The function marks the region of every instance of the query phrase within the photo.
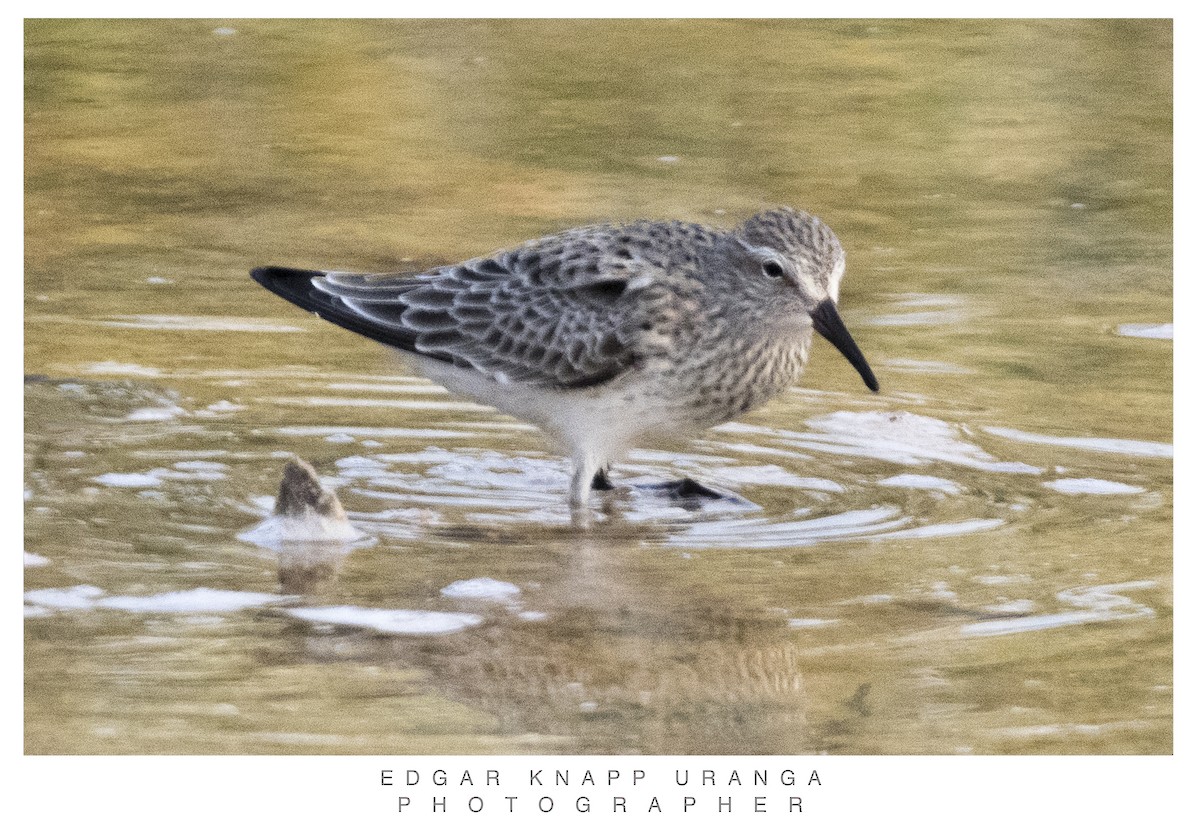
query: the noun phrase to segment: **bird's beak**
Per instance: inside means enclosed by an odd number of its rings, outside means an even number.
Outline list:
[[[819,304],[811,315],[814,329],[836,347],[839,351],[857,370],[868,388],[875,393],[879,390],[879,385],[868,363],[841,319],[833,300],[827,299]]]

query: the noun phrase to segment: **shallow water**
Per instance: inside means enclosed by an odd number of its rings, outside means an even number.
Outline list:
[[[35,22],[26,27],[25,528],[25,746],[28,753],[1021,753],[1172,751],[1172,515],[1171,30],[1158,22],[874,23]],[[647,445],[618,467],[590,532],[572,528],[565,503],[568,469],[534,430],[419,379],[381,347],[301,313],[250,282],[248,268],[267,263],[384,271],[462,259],[559,228],[595,221],[661,216],[728,225],[775,202],[810,208],[835,228],[849,252],[842,313],[883,384],[873,396],[832,348],[818,344],[801,388],[684,446]],[[309,459],[345,504],[354,530],[326,543],[298,543],[264,525],[287,457]],[[692,510],[643,485],[686,474],[738,496]]]

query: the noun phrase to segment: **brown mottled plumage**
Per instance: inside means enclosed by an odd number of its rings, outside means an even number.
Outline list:
[[[878,387],[871,370],[839,318],[836,307],[846,257],[836,236],[819,218],[787,207],[758,214],[733,231],[680,222],[642,222],[575,228],[487,256],[418,274],[366,275],[273,267],[257,268],[251,275],[268,289],[334,323],[415,355],[420,369],[449,389],[541,426],[573,457],[575,468],[570,497],[573,506],[583,506],[593,477],[643,437],[692,432],[727,421],[765,403],[798,380],[807,360],[813,329],[825,336],[852,362],[872,391]]]

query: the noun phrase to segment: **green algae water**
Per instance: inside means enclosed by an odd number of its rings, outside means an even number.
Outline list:
[[[25,61],[25,750],[29,753],[851,753],[1168,753],[1172,751],[1172,28],[1155,21],[491,21],[178,21],[27,21]],[[731,226],[776,203],[820,214],[848,250],[840,310],[883,385],[873,396],[834,349],[819,342],[800,387],[685,447],[644,445],[619,466],[592,531],[572,530],[564,498],[570,469],[530,427],[445,393],[384,348],[298,311],[254,285],[247,271],[263,263],[383,272],[457,261],[574,225],[648,217]],[[263,529],[287,458],[308,459],[343,502],[355,532],[338,542],[296,544]],[[635,484],[687,475],[745,499],[691,510]]]

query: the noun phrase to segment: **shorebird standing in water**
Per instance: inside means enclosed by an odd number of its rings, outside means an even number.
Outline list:
[[[568,502],[577,513],[586,507],[590,488],[610,488],[606,471],[632,447],[657,437],[680,437],[729,421],[764,404],[798,381],[808,359],[813,329],[826,338],[850,361],[873,392],[879,384],[837,312],[838,293],[845,266],[844,250],[835,235],[818,217],[787,207],[759,213],[732,231],[672,221],[581,227],[527,242],[509,250],[416,274],[369,275],[272,267],[255,268],[251,276],[269,290],[331,322],[410,354],[425,375],[449,389],[541,427],[574,462]],[[711,493],[687,479],[675,488],[681,494]]]

